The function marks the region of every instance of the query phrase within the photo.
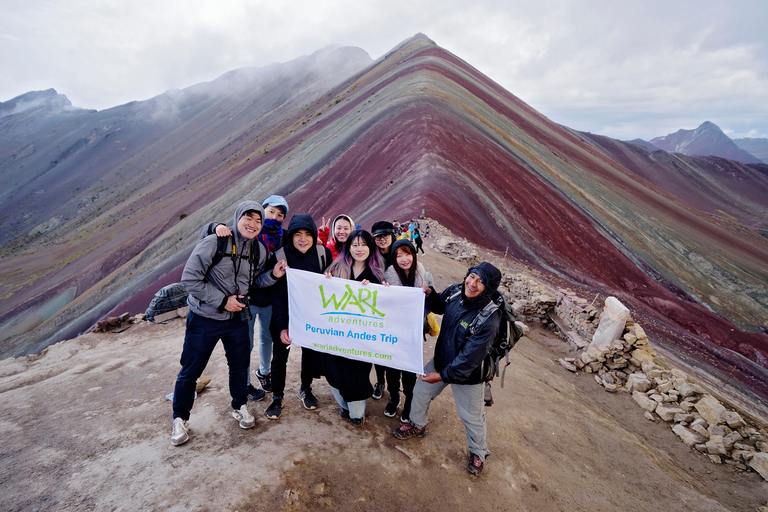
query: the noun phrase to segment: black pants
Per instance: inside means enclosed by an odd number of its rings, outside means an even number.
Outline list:
[[[403,408],[403,415],[410,418],[410,411],[413,398],[413,392],[417,378],[417,374],[400,370],[399,369],[387,368],[386,371],[387,389],[390,395],[389,401],[399,401],[400,381],[402,375],[402,380],[403,392],[406,398]]]
[[[280,339],[279,333],[271,332],[273,343],[273,351],[271,365],[273,397],[283,397],[284,393],[286,378],[288,356],[290,352],[290,345],[285,345]],[[317,353],[313,350],[301,347],[301,389],[309,389],[312,383],[314,370],[316,365],[315,360]]]

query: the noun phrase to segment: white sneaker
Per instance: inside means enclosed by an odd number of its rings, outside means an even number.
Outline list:
[[[184,419],[178,417],[174,419],[171,440],[172,445],[177,446],[186,443],[189,439],[189,429],[188,422],[183,420]]]
[[[240,428],[245,429],[249,429],[255,427],[255,419],[248,410],[246,405],[244,405],[238,410],[233,410],[232,415],[239,423]]]

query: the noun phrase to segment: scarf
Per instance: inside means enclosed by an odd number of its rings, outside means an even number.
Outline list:
[[[257,238],[261,241],[270,253],[274,252],[279,248],[281,239],[283,235],[282,223],[280,221],[273,219],[265,219],[261,230]]]

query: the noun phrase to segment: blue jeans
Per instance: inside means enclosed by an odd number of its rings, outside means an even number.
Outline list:
[[[254,345],[255,327],[258,318],[259,328],[258,354],[259,356],[259,372],[263,375],[268,375],[271,371],[272,345],[272,338],[269,329],[272,313],[272,304],[265,306],[250,306],[250,310],[253,318],[248,325],[248,331],[250,342],[250,349],[252,353]],[[250,379],[251,375],[250,368],[250,356],[249,359],[247,384],[250,384]]]
[[[223,321],[210,319],[196,314],[190,311],[187,318],[185,338],[180,362],[182,366],[175,385],[173,401],[173,419],[179,417],[187,421],[194,403],[194,397],[197,380],[202,374],[218,341],[222,340],[229,369],[229,385],[232,398],[232,409],[238,409],[247,403],[247,371],[250,353],[247,340],[248,334],[248,324],[237,317],[233,320]]]
[[[351,419],[359,419],[364,416],[366,408],[366,401],[364,400],[349,402],[344,401],[339,390],[333,386],[329,386],[337,402],[342,408],[347,410]]]
[[[486,443],[486,420],[484,410],[485,405],[484,396],[484,383],[470,385],[450,384],[451,386],[459,416],[465,426],[467,443],[471,452],[477,455],[484,461],[489,452]],[[419,378],[415,383],[410,419],[417,427],[422,428],[428,424],[428,410],[431,403],[449,384],[441,381],[433,384],[425,382]],[[424,374],[435,371],[434,358],[425,365]]]

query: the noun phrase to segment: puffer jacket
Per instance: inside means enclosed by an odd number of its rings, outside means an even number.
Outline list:
[[[248,210],[257,211],[263,217],[263,208],[255,201],[243,201],[236,209],[231,227],[237,258],[231,258],[232,250],[231,243],[223,259],[211,267],[218,245],[218,238],[215,234],[207,236],[196,245],[183,270],[181,282],[189,293],[188,302],[191,312],[215,320],[231,320],[235,314],[224,309],[229,296],[238,294],[247,295],[250,283],[257,287],[272,286],[277,280],[271,271],[264,272],[264,265],[256,258],[252,269],[249,263],[249,254],[254,248],[253,244],[256,239],[248,240],[241,235],[237,228],[238,219]],[[205,276],[210,267],[207,280]],[[265,250],[262,245],[259,250]]]

